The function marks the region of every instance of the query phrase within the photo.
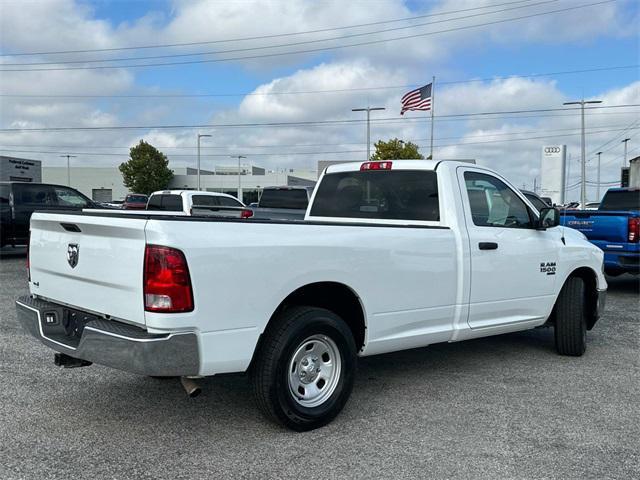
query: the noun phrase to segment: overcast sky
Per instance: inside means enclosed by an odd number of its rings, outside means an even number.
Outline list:
[[[3,0],[0,4],[0,121],[0,154],[40,159],[47,165],[63,165],[62,153],[75,154],[74,165],[114,166],[127,159],[128,147],[144,138],[168,154],[172,166],[195,165],[196,133],[212,134],[203,141],[203,167],[232,163],[228,155],[246,154],[249,162],[271,168],[315,168],[319,159],[363,160],[366,156],[365,126],[363,114],[350,112],[353,107],[386,107],[386,112],[372,112],[372,141],[396,137],[415,142],[428,156],[429,134],[428,112],[410,112],[400,118],[400,97],[414,86],[425,85],[436,75],[435,109],[435,158],[468,158],[501,171],[517,185],[531,187],[538,176],[543,145],[567,144],[572,159],[570,184],[577,183],[580,157],[579,112],[534,112],[452,117],[457,114],[555,109],[567,101],[583,98],[602,100],[607,107],[587,112],[588,177],[595,182],[595,152],[602,149],[602,181],[617,181],[622,160],[622,139],[629,137],[629,157],[640,154],[639,4],[636,0],[601,1],[595,0],[453,0],[431,1],[374,0],[331,1],[327,0],[165,0],[151,1]],[[146,128],[45,131],[21,131],[16,129],[62,127],[109,127],[138,126]],[[214,125],[210,127],[159,129],[165,125]]]

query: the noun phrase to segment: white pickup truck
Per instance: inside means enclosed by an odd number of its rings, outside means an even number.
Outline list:
[[[168,215],[124,215],[117,212],[36,213],[31,217],[30,252],[30,295],[16,300],[18,317],[30,333],[55,351],[57,364],[69,367],[96,363],[144,375],[192,378],[230,372],[249,372],[259,407],[268,415],[294,430],[307,430],[327,424],[343,408],[353,387],[357,357],[548,326],[555,328],[555,345],[560,354],[579,356],[585,351],[586,332],[593,327],[604,305],[607,285],[602,270],[603,254],[578,231],[558,226],[558,211],[550,208],[538,212],[516,188],[492,170],[465,163],[444,161],[393,160],[328,166],[315,190],[303,221],[204,218]]]
[[[147,203],[146,211],[170,213],[176,215],[213,216],[245,218],[249,218],[253,216],[253,211],[247,207],[233,196],[224,193],[188,190],[165,190],[155,192],[151,194]]]

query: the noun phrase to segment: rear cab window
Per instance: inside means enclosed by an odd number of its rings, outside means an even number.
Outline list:
[[[440,222],[440,214],[437,177],[436,171],[426,170],[380,170],[378,171],[350,171],[325,174],[317,189],[310,213],[310,217],[322,217],[338,219],[410,221],[419,222]]]
[[[608,191],[605,195],[599,208],[599,210],[610,211],[640,211],[640,189],[632,189],[630,190],[618,190]]]
[[[156,195],[151,196],[147,205],[147,210],[160,211],[169,211],[176,212],[183,211],[183,205],[181,196],[176,194],[160,194]]]
[[[10,186],[7,184],[0,184],[0,205],[7,205],[9,204]]]
[[[14,204],[16,206],[27,206],[33,208],[44,208],[53,207],[57,205],[56,195],[52,186],[44,184],[16,184],[13,186]]]
[[[259,202],[259,208],[270,208],[293,209],[305,210],[308,205],[308,193],[306,189],[276,188],[272,189],[264,189]]]

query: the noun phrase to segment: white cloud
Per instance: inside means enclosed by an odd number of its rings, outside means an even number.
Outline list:
[[[321,94],[276,95],[272,93],[360,88],[411,83],[426,71],[456,68],[456,52],[462,49],[473,52],[496,44],[514,46],[530,43],[590,42],[601,36],[637,34],[637,17],[620,15],[629,9],[630,2],[617,2],[558,16],[543,16],[524,21],[350,49],[337,50],[322,55],[322,62],[270,80],[267,71],[300,63],[301,57],[275,57],[245,64],[261,67],[260,76],[267,79],[235,107],[210,112],[211,123],[285,122],[336,119],[363,119],[363,113],[351,113],[351,107],[384,106],[388,111],[372,113],[373,118],[397,117],[402,90],[368,90]],[[3,2],[0,26],[3,51],[24,51],[108,48],[136,44],[174,43],[318,29],[330,26],[364,23],[496,4],[495,0],[449,0],[417,8],[402,0],[381,0],[374,2],[311,1],[276,2],[265,0],[234,2],[175,1],[170,14],[152,12],[137,20],[117,25],[96,18],[90,7],[73,0],[54,0],[42,2]],[[500,170],[516,182],[529,182],[538,173],[541,145],[565,141],[576,159],[580,137],[568,135],[580,124],[576,116],[450,120],[440,119],[436,125],[436,144],[475,143],[437,148],[437,157],[472,158]],[[364,159],[364,123],[299,127],[211,129],[214,137],[204,142],[203,155],[209,162],[229,163],[228,154],[245,153],[252,162],[272,167],[299,166],[313,167],[319,159]],[[147,101],[15,98],[2,100],[1,125],[29,127],[67,125],[104,126],[130,124],[201,123],[205,106],[171,100]],[[436,108],[439,115],[469,112],[559,107],[567,98],[553,81],[512,79],[437,87]],[[79,70],[75,71],[3,74],[0,80],[3,94],[53,94],[107,95],[132,92],[163,93],[163,88],[136,86],[137,70]],[[0,134],[1,144],[44,145],[76,145],[90,151],[93,145],[128,147],[143,138],[166,148],[174,166],[194,161],[174,154],[194,154],[195,130],[114,131],[91,131]],[[398,137],[428,145],[428,114],[415,112],[399,122],[372,122],[372,139]],[[526,14],[515,11],[344,41],[348,43],[444,29]],[[275,39],[210,45],[180,52],[249,47],[336,36],[340,31]],[[588,115],[588,126],[602,125],[604,130],[629,125],[638,114],[620,112],[609,115]],[[639,103],[638,83],[606,92],[600,96],[609,104]],[[620,151],[613,149],[603,157],[603,179],[616,178]],[[520,137],[512,132],[531,131],[567,133],[566,137],[520,141],[505,141]],[[122,157],[78,157],[78,163],[117,164],[127,156],[124,148]],[[279,152],[348,151],[352,153],[316,155],[257,155],[269,151]],[[533,12],[563,8],[583,2],[565,0],[530,8]],[[594,148],[615,136],[615,132],[589,135],[588,145]],[[4,58],[4,63],[39,60],[31,57]],[[47,60],[84,58],[88,55],[41,57]],[[395,26],[391,24],[341,32],[361,32]],[[464,16],[464,13],[424,19],[414,23]],[[133,54],[119,52],[105,55],[129,56]],[[159,53],[148,49],[141,54]],[[294,143],[312,146],[291,147]],[[501,139],[496,143],[476,143]]]

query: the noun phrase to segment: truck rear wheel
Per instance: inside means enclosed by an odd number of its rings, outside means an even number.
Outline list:
[[[585,292],[584,281],[580,278],[576,277],[572,277],[567,280],[560,293],[556,307],[556,317],[554,331],[556,348],[559,354],[571,356],[579,356],[583,355],[586,349],[586,334],[587,330],[585,314]]]
[[[352,333],[343,320],[332,312],[321,308],[296,306],[283,311],[265,333],[250,372],[255,396],[260,409],[269,417],[296,431],[307,431],[326,425],[342,410],[350,395],[355,378],[356,348]]]

